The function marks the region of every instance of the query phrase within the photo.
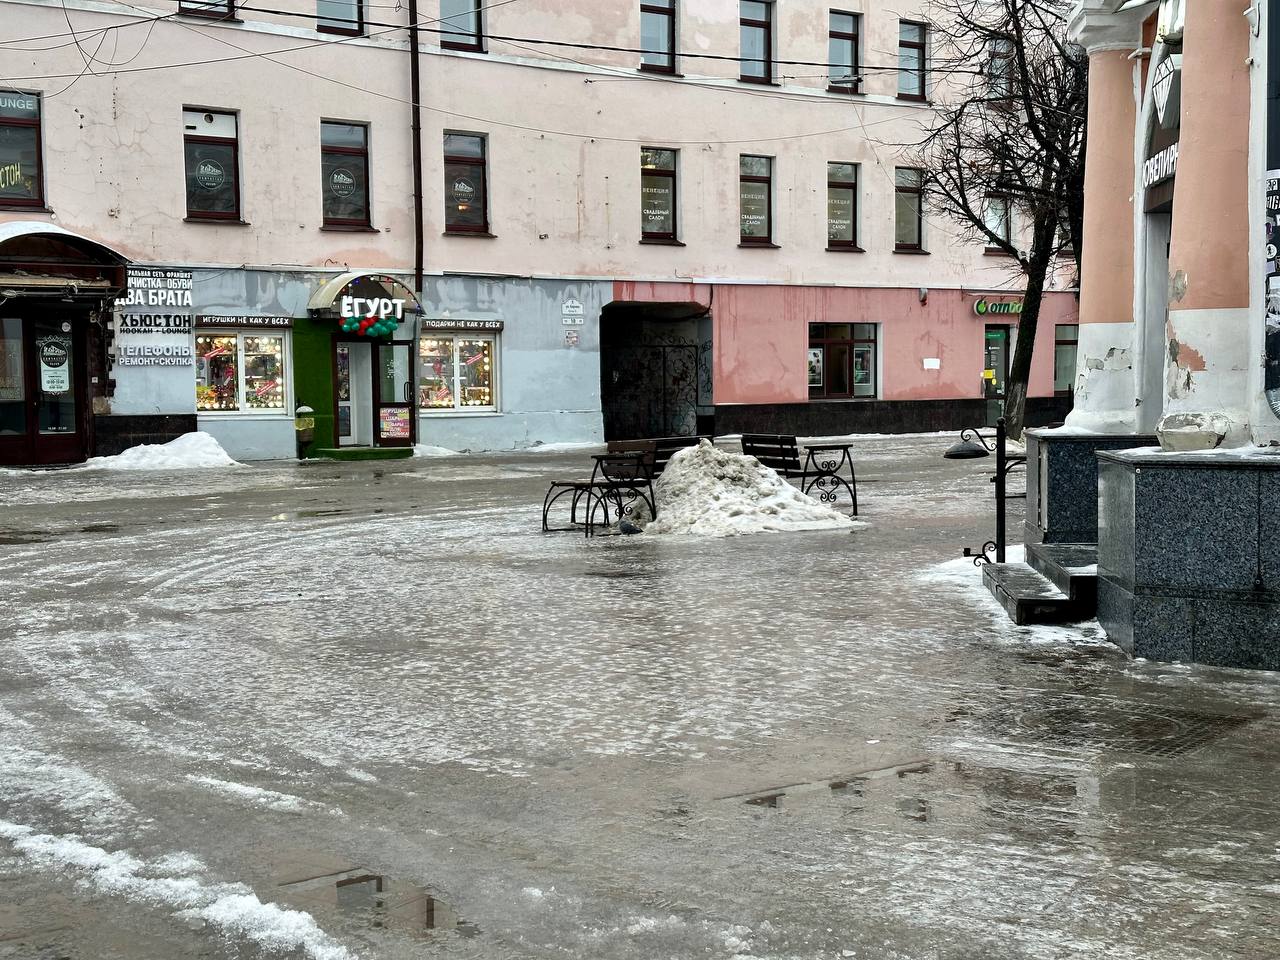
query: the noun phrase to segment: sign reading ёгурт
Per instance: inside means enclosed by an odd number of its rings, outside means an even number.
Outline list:
[[[119,366],[191,366],[195,360],[191,336],[193,327],[192,304],[193,275],[191,270],[130,267],[128,273],[126,297],[115,302],[120,314],[117,324],[118,343],[115,350],[115,364]]]

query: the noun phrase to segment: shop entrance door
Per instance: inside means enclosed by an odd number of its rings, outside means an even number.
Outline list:
[[[354,342],[339,342],[335,344],[336,432],[338,446],[372,446],[374,424],[371,383],[372,378],[371,345],[368,341]]]
[[[63,317],[0,318],[0,465],[45,465],[82,462],[88,449],[82,400],[85,388],[83,328]]]
[[[413,387],[412,344],[408,342],[380,342],[375,345],[377,356],[375,387],[377,411],[377,446],[398,447],[411,446],[414,441],[413,409],[414,405]]]

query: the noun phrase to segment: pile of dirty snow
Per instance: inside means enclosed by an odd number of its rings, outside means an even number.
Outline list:
[[[762,465],[756,458],[720,450],[704,439],[698,446],[682,449],[674,455],[654,485],[659,515],[644,528],[646,533],[719,537],[753,533],[850,528],[854,524],[850,518],[800,492],[771,469]]]
[[[461,456],[460,452],[445,447],[425,444],[416,444],[413,449],[413,456],[419,458],[442,457],[450,457]]]
[[[176,470],[223,467],[239,465],[226,452],[214,437],[205,432],[193,432],[182,435],[165,444],[144,444],[129,448],[117,455],[90,458],[85,465],[89,468],[111,470]]]

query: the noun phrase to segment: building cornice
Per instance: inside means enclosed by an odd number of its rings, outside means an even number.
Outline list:
[[[1090,54],[1121,50],[1131,51],[1142,45],[1142,22],[1157,4],[1155,0],[1131,6],[1121,0],[1078,0],[1068,17],[1068,35]]]

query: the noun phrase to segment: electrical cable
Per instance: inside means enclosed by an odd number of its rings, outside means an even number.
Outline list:
[[[522,44],[560,46],[592,51],[642,54],[649,52],[639,48],[535,38],[512,37],[487,33],[482,35],[484,40],[518,45]],[[408,30],[410,25],[363,20],[363,26],[384,28],[363,34],[322,40],[265,52],[263,56],[272,56],[332,43],[371,38]],[[672,54],[676,59],[698,59],[739,63],[754,62],[757,58],[683,51]],[[313,21],[317,19],[316,14],[265,7],[239,5],[234,9]],[[421,32],[457,36],[460,30],[428,26],[443,23],[452,18],[439,17],[417,21]],[[926,65],[922,71],[932,74],[983,74],[982,69],[965,69],[952,66]],[[824,61],[773,59],[769,63],[780,66],[803,66],[824,67],[841,66]],[[185,66],[201,66],[216,62],[233,62],[245,58],[234,57],[219,61],[196,61],[155,66],[147,69],[169,69]],[[863,64],[858,65],[859,74],[868,71],[898,72],[902,67],[895,64]],[[0,46],[75,35],[68,33],[0,41]],[[100,29],[114,29],[155,20],[169,19],[181,14],[176,13],[137,20]],[[518,0],[500,0],[477,8],[481,11],[503,6]],[[60,79],[68,75],[16,77],[21,80]],[[736,78],[723,78],[737,82]]]

